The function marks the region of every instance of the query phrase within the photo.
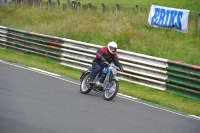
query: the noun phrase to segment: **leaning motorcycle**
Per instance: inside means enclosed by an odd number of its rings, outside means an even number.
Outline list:
[[[105,100],[109,101],[113,99],[116,95],[118,91],[119,87],[119,81],[115,76],[117,72],[119,69],[118,67],[112,64],[111,64],[106,67],[104,67],[102,71],[97,74],[94,80],[95,82],[94,86],[89,84],[90,78],[90,74],[92,70],[92,68],[90,65],[89,69],[83,72],[80,78],[81,83],[80,86],[80,92],[83,94],[87,94],[92,90],[102,93],[103,91],[103,96]]]

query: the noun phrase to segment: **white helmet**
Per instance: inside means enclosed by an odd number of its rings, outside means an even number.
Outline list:
[[[115,54],[117,50],[117,44],[114,42],[109,42],[108,45],[108,49],[110,53]],[[111,48],[114,48],[115,50],[116,51],[111,51]]]

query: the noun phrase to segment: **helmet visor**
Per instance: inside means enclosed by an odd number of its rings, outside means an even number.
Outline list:
[[[113,47],[110,46],[110,52],[111,50],[114,54],[117,50],[117,48]]]

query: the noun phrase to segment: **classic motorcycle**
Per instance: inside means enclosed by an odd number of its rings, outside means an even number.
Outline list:
[[[92,70],[92,66],[89,67],[89,69],[83,72],[80,78],[81,83],[80,86],[80,92],[83,94],[87,94],[92,90],[102,93],[103,91],[103,96],[105,100],[109,101],[113,99],[116,95],[118,91],[119,87],[119,81],[115,76],[117,72],[118,69],[119,71],[119,68],[113,64],[111,64],[106,67],[104,67],[102,71],[97,74],[94,80],[95,82],[94,86],[89,84],[90,78],[90,74]]]

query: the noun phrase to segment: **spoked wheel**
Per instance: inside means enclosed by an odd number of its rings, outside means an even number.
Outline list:
[[[104,99],[108,101],[112,100],[116,95],[118,91],[119,87],[119,85],[118,81],[117,81],[113,79],[111,79],[110,83],[108,85],[108,90],[105,90],[103,93]]]
[[[82,94],[86,94],[90,92],[91,91],[89,83],[90,79],[90,74],[88,73],[85,75],[84,76],[81,81],[80,87],[80,91]]]

